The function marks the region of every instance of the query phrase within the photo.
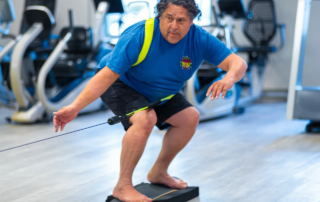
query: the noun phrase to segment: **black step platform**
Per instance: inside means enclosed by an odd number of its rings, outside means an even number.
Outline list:
[[[172,189],[162,185],[145,183],[142,183],[135,186],[134,187],[137,191],[143,194],[152,199],[159,197],[159,198],[153,201],[158,202],[186,202],[190,200],[199,196],[199,187],[189,187],[185,189],[180,189],[176,191],[173,190],[177,190],[176,189]],[[121,202],[121,201],[111,195],[107,198],[106,202]],[[174,192],[167,194],[165,194],[171,191],[173,191]],[[163,195],[164,193],[164,196],[160,196]]]

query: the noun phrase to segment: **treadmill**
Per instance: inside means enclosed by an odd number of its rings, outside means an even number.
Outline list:
[[[293,49],[292,57],[291,70],[288,93],[287,114],[287,119],[291,120],[296,119],[306,120],[310,120],[310,122],[306,127],[306,132],[312,132],[315,130],[320,128],[320,86],[302,86],[302,77],[304,65],[304,60],[306,45],[308,28],[309,22],[310,12],[312,1],[320,1],[318,0],[298,0],[295,29]]]

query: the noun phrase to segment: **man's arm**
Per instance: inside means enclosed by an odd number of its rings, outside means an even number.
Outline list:
[[[56,133],[61,127],[61,132],[68,122],[72,121],[78,114],[82,109],[101,96],[116,80],[120,75],[114,72],[106,66],[91,79],[77,98],[75,99],[73,103],[65,107],[61,108],[58,112],[54,112],[54,116],[53,121],[55,128]]]
[[[211,88],[210,86],[207,92],[208,97],[212,90],[212,94],[211,99],[218,98],[220,93],[223,93],[222,98],[224,98],[228,89],[230,89],[233,85],[235,83],[242,79],[247,69],[247,65],[245,61],[240,57],[233,53],[232,53],[223,61],[218,65],[218,67],[227,72],[224,78],[212,84]]]
[[[87,84],[83,90],[80,94],[74,101],[71,105],[72,106],[78,110],[76,111],[80,111],[85,107],[98,98],[116,81],[120,75],[111,70],[106,66],[93,77]]]
[[[221,69],[227,72],[225,78],[235,83],[241,80],[243,77],[247,69],[247,65],[245,61],[240,57],[233,53],[232,53],[223,61],[217,66]]]

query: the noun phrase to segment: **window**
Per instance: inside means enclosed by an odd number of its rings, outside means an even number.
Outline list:
[[[194,23],[200,26],[212,25],[212,0],[196,0],[196,2],[199,8],[202,12],[202,16],[201,16],[200,20],[196,19],[195,18]]]

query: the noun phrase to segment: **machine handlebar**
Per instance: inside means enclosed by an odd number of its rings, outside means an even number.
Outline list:
[[[69,19],[70,33],[73,33],[74,28],[73,13],[72,9],[70,9],[69,12]]]

